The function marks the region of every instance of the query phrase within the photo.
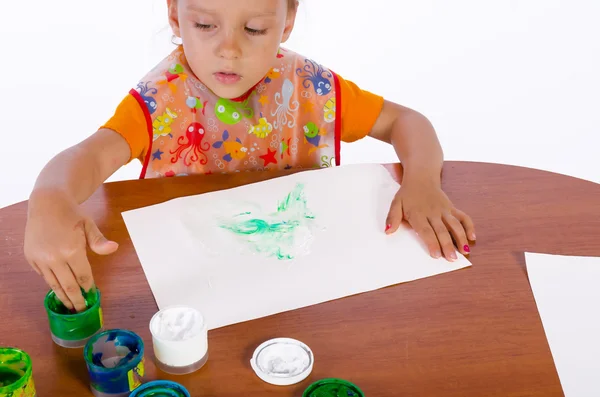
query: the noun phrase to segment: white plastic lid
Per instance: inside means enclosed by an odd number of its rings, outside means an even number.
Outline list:
[[[312,371],[314,362],[314,356],[310,348],[302,342],[288,338],[277,338],[265,342],[256,348],[251,361],[251,366],[259,378],[266,382],[274,385],[283,386],[293,385],[302,381],[308,377]]]

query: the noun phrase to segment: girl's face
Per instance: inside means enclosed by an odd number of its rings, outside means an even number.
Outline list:
[[[268,72],[272,66],[281,43],[287,41],[293,28],[296,14],[296,7],[288,7],[289,0],[168,0],[170,24],[175,34],[182,39],[183,47],[189,66],[197,77],[218,96],[229,99],[236,98],[244,94],[261,80]]]

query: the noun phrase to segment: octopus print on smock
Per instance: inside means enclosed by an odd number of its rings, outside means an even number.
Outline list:
[[[195,77],[186,61],[184,49],[180,46],[162,61],[131,90],[146,116],[150,148],[144,156],[145,160],[141,178],[168,177],[186,175],[301,168],[321,168],[339,165],[340,136],[339,97],[338,81],[334,73],[313,61],[291,51],[281,49],[274,61],[273,67],[255,87],[241,98],[233,99],[220,98]]]

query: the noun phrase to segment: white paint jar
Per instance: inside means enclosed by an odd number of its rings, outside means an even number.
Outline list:
[[[182,375],[194,372],[202,368],[208,359],[208,338],[207,325],[201,313],[197,310],[188,306],[172,306],[157,312],[150,321],[150,327],[156,364],[159,369],[169,374]]]

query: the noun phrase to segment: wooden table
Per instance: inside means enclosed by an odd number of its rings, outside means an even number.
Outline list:
[[[309,383],[325,377],[340,377],[358,384],[369,397],[390,396],[559,396],[563,393],[526,274],[523,251],[600,256],[600,186],[583,180],[525,168],[479,163],[449,162],[445,164],[443,180],[444,189],[457,206],[470,214],[476,223],[478,242],[473,248],[470,268],[216,330],[209,333],[210,362],[196,374],[179,377],[161,373],[153,366],[149,321],[157,307],[121,216],[121,212],[178,197],[231,187],[277,176],[275,172],[106,183],[84,206],[108,237],[121,244],[119,252],[109,257],[91,256],[96,280],[102,290],[106,327],[129,329],[141,335],[148,347],[147,379],[170,379],[184,384],[194,396],[300,396]],[[59,348],[51,340],[43,304],[47,287],[25,261],[22,250],[27,203],[20,203],[0,211],[0,345],[21,347],[32,355],[39,397],[91,396],[82,351]],[[263,383],[251,370],[249,361],[255,347],[267,339],[282,336],[296,338],[308,344],[315,352],[316,362],[312,375],[300,385],[282,388]]]

